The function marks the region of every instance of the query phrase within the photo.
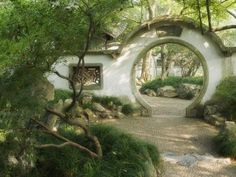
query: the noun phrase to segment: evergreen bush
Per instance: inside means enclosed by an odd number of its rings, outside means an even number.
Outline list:
[[[221,155],[230,157],[236,159],[236,124],[235,126],[229,129],[224,129],[221,131],[220,132],[215,139],[216,145],[218,151]]]
[[[229,119],[227,120],[232,120],[236,121],[236,76],[232,76],[232,77],[225,78],[217,87],[216,91],[212,99],[211,104],[214,104],[219,105],[221,113]]]

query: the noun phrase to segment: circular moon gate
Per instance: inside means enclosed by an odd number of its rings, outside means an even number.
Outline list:
[[[203,67],[204,73],[204,82],[203,87],[198,97],[194,100],[192,104],[186,108],[186,117],[192,117],[197,116],[200,105],[204,104],[214,94],[216,87],[222,78],[226,75],[225,70],[225,63],[224,61],[227,57],[222,50],[219,45],[216,41],[220,42],[214,34],[207,35],[202,35],[200,30],[191,22],[170,19],[168,20],[162,20],[141,26],[130,35],[121,51],[121,53],[117,60],[121,63],[126,66],[126,71],[129,70],[130,74],[129,82],[132,93],[138,102],[146,108],[148,109],[150,114],[152,114],[151,108],[141,96],[139,92],[136,87],[135,78],[135,72],[134,67],[149,50],[154,47],[158,45],[169,43],[174,43],[179,44],[186,47],[195,53],[201,61]]]

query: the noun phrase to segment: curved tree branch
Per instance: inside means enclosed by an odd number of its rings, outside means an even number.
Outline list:
[[[88,153],[91,157],[95,158],[99,158],[102,157],[97,154],[93,152],[87,148],[66,138],[62,136],[56,132],[51,131],[50,129],[41,122],[35,119],[30,119],[32,120],[38,124],[39,125],[47,131],[43,131],[55,137],[60,140],[64,141],[65,143],[61,144],[63,145],[50,144],[40,145],[36,145],[36,148],[40,148],[43,147],[41,148],[52,147],[58,147],[63,146],[70,145],[77,148],[82,151]]]
[[[236,29],[236,25],[227,25],[225,26],[213,29],[212,31],[214,32],[226,30],[232,29]]]
[[[82,124],[80,120],[81,119],[75,118],[71,118],[66,116],[68,115],[65,115],[54,110],[47,108],[46,109],[48,112],[58,116],[61,120],[69,124],[69,125],[76,126],[82,129],[87,137],[89,139],[94,143],[96,148],[96,152],[99,157],[102,157],[103,155],[103,154],[102,150],[101,145],[97,137],[92,135],[89,130],[89,126],[88,128],[87,126]]]

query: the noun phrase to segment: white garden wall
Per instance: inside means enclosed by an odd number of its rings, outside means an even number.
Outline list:
[[[201,58],[206,80],[204,86],[200,95],[188,109],[191,109],[198,104],[203,104],[210,99],[221,79],[233,72],[236,76],[236,54],[229,57],[225,57],[216,43],[207,35],[202,35],[199,30],[180,23],[178,26],[182,29],[182,33],[179,35],[172,35],[158,36],[157,33],[158,26],[153,25],[153,27],[147,26],[141,27],[140,30],[136,30],[127,40],[118,57],[114,59],[111,55],[101,54],[93,54],[85,56],[85,63],[88,64],[90,63],[101,64],[103,73],[102,89],[98,90],[94,90],[94,93],[100,95],[109,95],[124,97],[128,98],[131,102],[137,101],[145,107],[151,112],[151,108],[141,97],[135,85],[135,76],[134,69],[135,65],[144,55],[151,48],[164,43],[177,43],[185,46],[192,50]],[[55,65],[55,69],[67,77],[69,73],[69,65],[78,63],[78,57],[68,57],[63,58],[59,63]],[[69,90],[69,86],[67,81],[60,78],[55,75],[50,75],[49,79],[54,85],[57,88]],[[232,68],[232,72],[228,72],[228,68]],[[166,24],[170,26],[171,22],[168,21]],[[161,24],[165,25],[162,20]],[[176,25],[175,21],[173,25]]]

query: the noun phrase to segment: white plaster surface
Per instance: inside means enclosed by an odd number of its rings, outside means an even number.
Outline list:
[[[116,60],[112,58],[112,57],[108,55],[104,55],[100,54],[101,55],[87,55],[85,58],[85,63],[88,64],[101,64],[103,73],[102,80],[102,89],[98,90],[94,90],[93,92],[98,95],[104,95],[123,96],[128,97],[131,101],[135,101],[135,97],[133,95],[129,86],[130,80],[130,76],[129,78],[130,73],[129,68],[130,66],[120,60]],[[62,75],[67,76],[69,75],[69,65],[73,64],[77,64],[78,60],[78,57],[73,56],[69,56],[64,58],[59,62],[55,65],[55,70],[61,73]],[[52,75],[49,75],[48,80],[54,84],[55,88],[67,90],[70,90],[69,85],[67,81],[58,77],[58,76],[54,74],[50,74]]]
[[[233,69],[233,73],[236,77],[236,54],[235,52],[231,58],[232,60]]]
[[[103,54],[91,55],[87,55],[85,58],[85,63],[97,63],[102,64],[103,68],[103,86],[101,90],[94,90],[95,94],[102,95],[124,96],[129,98],[132,101],[138,100],[138,101],[142,102],[141,98],[138,93],[134,86],[135,80],[135,74],[131,73],[134,66],[141,58],[141,54],[145,52],[156,45],[168,42],[168,40],[174,40],[178,43],[184,42],[183,43],[191,45],[193,49],[197,50],[203,57],[207,65],[208,71],[208,78],[209,82],[205,93],[201,102],[203,103],[211,98],[216,88],[220,81],[223,77],[224,66],[225,62],[224,61],[225,57],[221,53],[217,46],[205,35],[203,36],[200,32],[190,29],[183,27],[183,31],[181,37],[167,37],[157,38],[155,30],[147,30],[145,33],[137,35],[129,41],[124,47],[121,52],[118,58],[114,59],[111,56]],[[68,76],[69,72],[68,64],[76,64],[79,58],[75,57],[67,57],[65,62],[60,63],[56,64],[55,69],[64,75]],[[69,88],[67,81],[59,78],[55,75],[50,75],[49,80],[53,83],[56,88],[64,89],[68,90]],[[234,75],[236,75],[236,53],[230,58],[232,59],[233,71]]]

